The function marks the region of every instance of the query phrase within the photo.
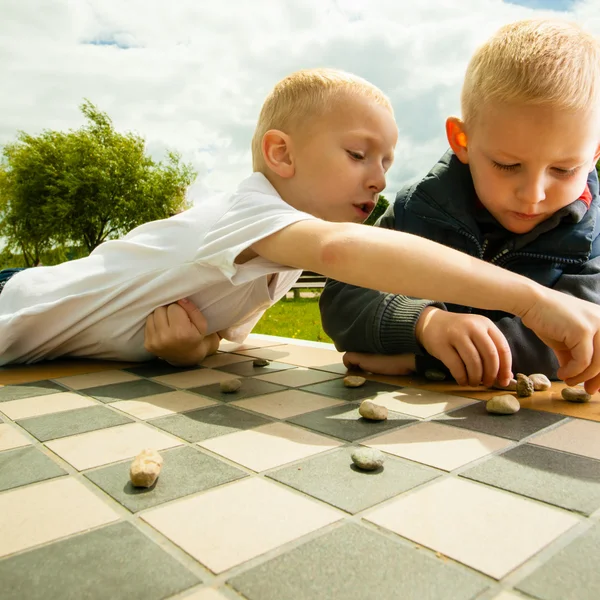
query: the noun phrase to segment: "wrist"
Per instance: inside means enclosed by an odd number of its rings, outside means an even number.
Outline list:
[[[424,346],[423,338],[426,329],[434,314],[442,309],[432,306],[427,306],[422,312],[416,324],[415,331],[415,336],[418,343],[422,346]]]
[[[548,295],[549,289],[539,284],[528,278],[523,276],[510,287],[510,294],[499,294],[500,305],[499,310],[515,315],[522,318],[527,314],[534,305],[545,302]]]

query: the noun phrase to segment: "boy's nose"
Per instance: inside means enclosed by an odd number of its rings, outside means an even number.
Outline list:
[[[527,205],[535,205],[545,200],[546,196],[543,177],[533,178],[524,181],[517,191],[516,195],[518,200]]]
[[[386,186],[386,181],[385,172],[382,170],[372,174],[368,181],[368,186],[373,192],[378,193],[382,191]]]

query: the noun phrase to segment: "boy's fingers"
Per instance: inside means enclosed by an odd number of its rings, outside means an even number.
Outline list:
[[[155,330],[161,331],[169,327],[169,322],[167,314],[167,307],[161,306],[156,308],[150,316],[153,318],[153,322]]]
[[[460,341],[455,347],[467,370],[468,384],[473,387],[480,385],[483,374],[483,365],[479,350],[470,338],[467,338]]]
[[[560,367],[559,376],[563,381],[577,379],[579,382],[594,378],[600,371],[599,365],[600,359],[599,353],[600,348],[597,348],[595,353],[593,340],[584,338],[570,349],[570,359],[567,364]]]
[[[482,363],[482,371],[480,381],[487,387],[491,386],[498,376],[499,367],[500,361],[498,351],[492,337],[485,331],[473,340],[475,344],[480,359]]]
[[[585,387],[586,391],[590,394],[593,394],[597,392],[600,388],[600,374],[585,382]]]
[[[196,328],[202,335],[206,335],[207,327],[207,322],[204,316],[197,306],[187,298],[185,298],[178,301],[177,304],[183,308],[192,322]]]
[[[467,385],[468,381],[466,369],[464,364],[459,354],[454,348],[450,347],[442,355],[438,357],[443,362],[450,372],[453,377],[459,385]]]
[[[510,347],[505,337],[500,330],[493,326],[489,331],[489,336],[493,342],[498,359],[497,368],[497,373],[496,377],[501,385],[508,385],[509,382],[513,375],[512,370],[512,356]],[[487,386],[491,386],[494,381],[483,381]]]
[[[343,355],[343,363],[346,368],[349,369],[357,368],[359,366],[360,362],[356,353],[348,352]]]

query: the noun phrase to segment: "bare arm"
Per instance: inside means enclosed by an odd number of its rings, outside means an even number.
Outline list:
[[[519,315],[525,313],[541,293],[540,286],[529,280],[432,241],[410,234],[348,223],[341,224],[322,221],[301,221],[263,239],[253,245],[253,249],[260,255],[272,261],[297,268],[315,271],[339,281],[385,292],[503,311]]]

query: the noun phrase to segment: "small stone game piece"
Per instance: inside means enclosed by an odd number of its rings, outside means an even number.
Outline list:
[[[511,395],[502,395],[498,396],[495,396],[486,402],[486,410],[490,413],[503,415],[514,414],[520,410],[520,404],[517,398]]]
[[[494,389],[510,391],[516,391],[517,387],[517,380],[513,378],[506,387],[501,386],[496,380],[492,386],[493,390]]]
[[[379,421],[388,419],[388,411],[387,407],[376,404],[370,400],[367,399],[362,402],[359,408],[359,414],[364,418],[370,420],[374,420]]]
[[[353,388],[360,387],[366,382],[366,378],[359,376],[347,376],[343,378],[343,383],[345,387]]]
[[[561,392],[562,398],[570,402],[581,403],[588,403],[591,399],[591,395],[587,393],[585,389],[581,387],[565,387]]]
[[[521,373],[517,373],[517,382],[516,389],[518,397],[528,397],[533,395],[534,389],[534,385],[530,378]]]
[[[351,458],[354,464],[360,469],[368,471],[376,470],[382,466],[384,462],[384,454],[380,451],[373,448],[362,447],[352,451]]]
[[[543,374],[533,374],[528,377],[533,383],[535,391],[545,391],[551,388],[551,383],[547,376]]]
[[[253,360],[253,366],[256,367],[265,367],[269,365],[270,361],[266,359],[262,358],[257,358]]]
[[[131,465],[130,470],[130,478],[131,482],[134,487],[143,487],[147,488],[152,487],[156,481],[160,473],[163,463],[163,459],[157,451],[152,449],[146,449],[136,456]]]
[[[434,369],[429,369],[425,371],[425,378],[432,381],[443,381],[446,379],[446,375],[444,372]]]
[[[220,381],[220,388],[221,392],[226,393],[234,393],[238,391],[241,387],[242,383],[240,379],[235,378],[230,380]]]

